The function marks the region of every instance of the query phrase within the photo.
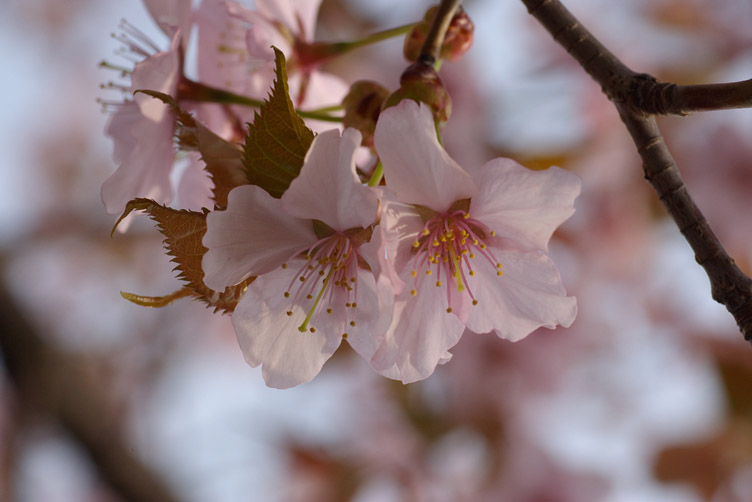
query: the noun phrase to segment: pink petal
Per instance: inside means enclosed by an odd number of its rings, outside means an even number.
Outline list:
[[[524,249],[531,250],[535,249],[546,250],[554,230],[574,213],[573,204],[581,189],[581,179],[576,175],[554,166],[544,171],[534,171],[526,168],[509,159],[498,158],[486,163],[479,171],[478,185],[481,191],[471,200],[470,212],[471,216],[487,225],[501,237],[513,240]]]
[[[247,363],[254,367],[261,365],[265,382],[271,387],[280,388],[288,388],[309,381],[314,378],[341,343],[341,334],[320,329],[315,332],[300,332],[298,328],[305,318],[307,313],[302,306],[293,304],[283,295],[290,283],[295,280],[296,269],[292,267],[285,270],[279,269],[257,278],[249,287],[233,313],[232,320],[242,350]],[[289,310],[293,312],[292,317],[285,314]]]
[[[416,209],[409,205],[394,201],[388,191],[382,198],[382,210],[380,223],[375,230],[381,232],[387,259],[379,266],[379,272],[387,275],[390,279],[396,294],[400,294],[405,284],[401,277],[406,267],[412,264],[415,257],[413,253],[413,243],[423,229],[424,223]]]
[[[131,91],[148,90],[157,91],[168,95],[175,96],[178,83],[181,73],[179,50],[180,36],[179,31],[173,38],[170,50],[153,55],[136,64],[131,75]],[[134,98],[144,116],[156,122],[161,120],[167,115],[172,115],[167,105],[157,99],[139,92]]]
[[[377,217],[378,201],[372,190],[362,184],[356,175],[354,157],[355,152],[361,141],[361,134],[356,129],[347,129],[341,137],[339,130],[330,130],[320,134],[315,138],[306,156],[304,164],[298,177],[294,180],[281,198],[282,206],[287,213],[300,218],[315,219],[322,221],[338,231],[343,231],[353,228],[364,228],[374,223]]]
[[[377,370],[388,373],[398,371],[402,382],[409,383],[426,378],[432,374],[437,364],[446,360],[447,351],[458,342],[464,330],[464,325],[455,315],[446,312],[446,296],[443,288],[427,287],[421,289],[415,297],[411,296],[409,290],[405,290],[395,303],[394,320],[382,344],[372,360],[372,364]]]
[[[475,277],[469,277],[469,286],[479,303],[470,307],[466,324],[469,329],[477,333],[493,331],[500,337],[514,341],[520,340],[539,327],[553,328],[558,325],[569,327],[576,317],[577,309],[576,298],[567,296],[558,271],[548,256],[538,251],[527,252],[523,253],[494,249],[495,256],[503,264],[503,275],[498,277],[494,266],[476,257]]]
[[[161,120],[155,122],[142,115],[137,105],[133,102],[127,102],[120,106],[110,119],[105,132],[114,139],[114,158],[121,166],[102,184],[101,197],[108,213],[113,214],[122,213],[128,201],[138,197],[148,198],[164,204],[171,200],[172,192],[170,177],[175,155],[172,139],[174,124],[171,114],[163,116]]]
[[[384,278],[377,284],[373,274],[366,270],[359,270],[357,278],[358,288],[356,316],[355,318],[356,326],[347,325],[346,330],[348,334],[347,341],[356,352],[367,361],[370,362],[384,339],[385,334],[391,323],[394,300],[394,296],[388,281]]]
[[[471,198],[477,193],[478,189],[470,177],[446,152],[437,140],[436,132],[430,108],[410,100],[405,100],[397,105],[382,112],[377,123],[375,134],[375,146],[383,164],[387,186],[394,192],[399,200],[406,203],[426,206],[438,212],[444,212],[457,200]]]
[[[192,152],[189,154],[188,164],[183,172],[178,185],[176,197],[176,206],[181,208],[198,211],[204,208],[213,208],[212,193],[213,182],[205,170],[205,165],[198,152]]]
[[[316,20],[321,0],[256,0],[255,4],[259,12],[271,20],[280,21],[290,28],[295,35],[299,36],[305,41],[312,41],[315,30]]]
[[[318,240],[309,220],[301,220],[288,215],[282,210],[280,201],[272,197],[260,187],[249,185],[243,185],[232,190],[228,197],[228,206],[226,211],[212,211],[207,217],[207,231],[202,242],[208,249],[203,258],[202,264],[205,274],[205,284],[211,288],[221,292],[226,286],[235,284],[250,276],[264,274],[273,270]]]
[[[290,94],[297,107],[306,110],[312,110],[340,104],[349,90],[349,85],[339,77],[331,74],[314,70],[308,73],[302,101],[300,97],[301,73],[295,73],[289,77]],[[310,127],[317,126],[314,131],[319,132],[330,129],[334,126],[331,122],[309,120],[305,121]]]
[[[144,4],[152,17],[167,36],[172,37],[178,29],[183,33],[187,44],[187,40],[190,28],[192,11],[191,0],[144,0]]]

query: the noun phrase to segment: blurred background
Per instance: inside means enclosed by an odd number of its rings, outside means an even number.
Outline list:
[[[493,337],[467,334],[453,350],[454,358],[424,381],[406,386],[377,376],[345,346],[314,381],[284,392],[265,387],[260,372],[245,365],[227,316],[214,315],[201,304],[184,299],[162,309],[140,308],[120,298],[120,290],[158,296],[179,289],[157,231],[144,215],[136,218],[128,233],[109,236],[115,218],[106,214],[99,198],[100,185],[114,169],[111,140],[102,134],[107,118],[96,98],[113,99],[98,86],[113,76],[96,66],[103,60],[118,62],[111,34],[123,18],[166,48],[168,43],[139,1],[50,0],[0,1],[0,176],[0,501],[93,502],[136,500],[227,501],[325,501],[696,502],[742,502],[752,500],[752,352],[725,309],[712,301],[707,278],[643,177],[638,156],[611,103],[517,1],[467,0],[465,6],[475,24],[475,46],[461,61],[444,64],[441,73],[453,99],[453,115],[443,135],[448,149],[461,165],[476,165],[502,154],[536,169],[555,164],[580,174],[584,184],[575,215],[556,233],[550,249],[570,294],[578,297],[579,315],[571,329],[539,330],[515,345]],[[684,84],[740,80],[752,77],[752,4],[746,0],[569,0],[564,3],[612,50],[635,70]],[[723,243],[747,275],[752,268],[752,110],[734,110],[660,119],[660,125],[690,190]],[[343,40],[421,19],[429,2],[322,0],[317,39]],[[348,80],[375,79],[393,90],[405,65],[397,39],[343,57],[327,68]]]

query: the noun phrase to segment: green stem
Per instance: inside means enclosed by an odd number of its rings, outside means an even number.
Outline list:
[[[305,119],[310,119],[322,121],[331,122],[341,123],[344,119],[342,117],[329,115],[325,113],[320,113],[317,111],[306,111],[296,110],[299,116]]]
[[[179,99],[198,102],[209,102],[247,106],[255,108],[260,108],[264,103],[263,101],[234,93],[230,91],[219,89],[197,82],[186,79],[179,88],[178,95]],[[334,105],[329,107],[308,111],[295,110],[303,118],[332,122],[342,122],[342,117],[328,115],[327,111],[333,111],[342,109],[341,105]]]
[[[344,42],[336,43],[338,53],[342,54],[358,48],[370,45],[398,36],[406,34],[414,27],[416,23],[409,24],[397,27],[374,33],[360,40],[349,42]]]
[[[383,178],[383,164],[379,161],[372,175],[367,184],[367,186],[372,187],[378,186]]]

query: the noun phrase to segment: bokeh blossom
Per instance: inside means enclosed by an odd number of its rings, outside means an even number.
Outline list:
[[[554,166],[545,171],[531,171],[508,159],[494,159],[471,173],[464,170],[450,158],[438,141],[430,108],[408,100],[382,112],[376,129],[375,145],[384,167],[384,173],[389,189],[383,199],[381,227],[387,251],[387,269],[397,294],[394,321],[373,360],[376,369],[397,369],[404,383],[428,377],[460,338],[465,327],[477,333],[493,332],[502,338],[517,341],[540,327],[570,326],[576,316],[576,299],[567,296],[557,269],[546,253],[548,242],[554,230],[574,212],[573,202],[580,190],[580,178]]]
[[[286,388],[311,380],[344,339],[359,353],[370,361],[391,318],[391,289],[385,280],[378,287],[372,270],[378,268],[383,249],[372,227],[377,219],[379,202],[374,191],[360,183],[355,170],[354,154],[361,141],[360,132],[348,128],[341,136],[337,129],[321,133],[313,141],[300,173],[280,199],[275,199],[258,186],[246,185],[235,188],[229,195],[227,210],[211,212],[207,219],[208,229],[203,241],[208,250],[203,259],[206,285],[219,291],[252,276],[259,276],[250,285],[233,313],[233,323],[246,360],[254,367],[261,364],[265,380],[269,386]]]

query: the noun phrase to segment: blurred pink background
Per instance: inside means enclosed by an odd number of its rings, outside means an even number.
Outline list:
[[[179,289],[153,223],[141,215],[126,234],[109,237],[115,219],[106,214],[99,198],[100,183],[114,170],[111,141],[102,133],[107,118],[95,99],[118,99],[98,86],[114,76],[96,66],[103,60],[119,62],[112,34],[123,17],[166,48],[167,44],[139,1],[9,0],[0,3],[0,109],[0,262],[4,289],[0,331],[39,338],[48,352],[32,375],[56,375],[57,385],[17,386],[0,370],[0,500],[62,502],[130,500],[116,479],[126,460],[109,463],[95,453],[120,448],[180,501],[479,501],[740,502],[752,500],[752,352],[725,309],[711,300],[708,280],[642,175],[639,159],[614,109],[598,88],[527,13],[520,1],[467,0],[465,6],[475,24],[475,46],[462,61],[444,64],[441,73],[453,98],[453,115],[443,135],[449,152],[463,165],[474,165],[503,154],[536,169],[555,164],[580,174],[584,184],[575,215],[558,230],[550,249],[570,293],[578,296],[579,316],[570,329],[540,330],[516,345],[490,337],[467,334],[453,350],[454,358],[427,380],[406,386],[377,376],[345,347],[313,382],[285,391],[265,388],[260,372],[245,365],[228,317],[214,315],[201,304],[183,299],[163,309],[144,309],[121,299],[120,290],[156,296]],[[752,4],[746,0],[629,0],[569,0],[564,3],[626,64],[664,80],[688,84],[752,78]],[[660,125],[690,190],[723,243],[746,274],[752,270],[752,110],[734,110],[660,119]],[[341,40],[420,19],[429,2],[323,0],[317,39]],[[328,68],[350,81],[371,78],[393,89],[404,66],[399,39],[355,52]],[[77,414],[93,419],[92,430],[108,434],[88,442],[66,418]],[[105,408],[85,408],[88,395],[104,398]],[[30,326],[11,330],[20,317]]]

